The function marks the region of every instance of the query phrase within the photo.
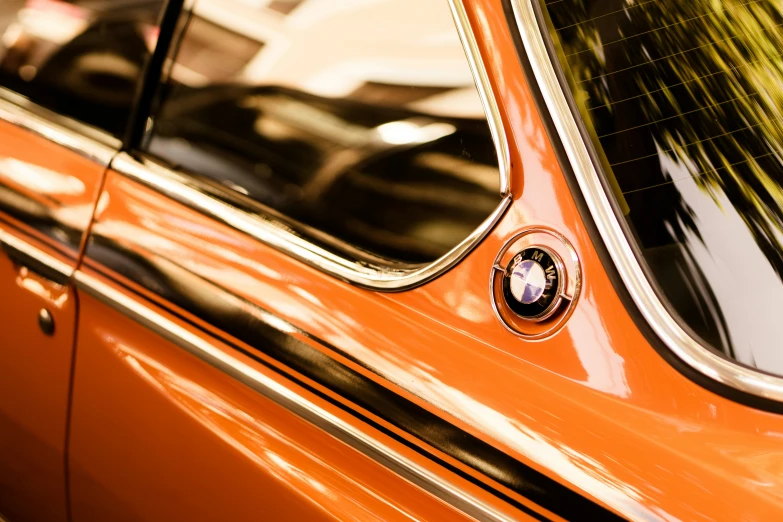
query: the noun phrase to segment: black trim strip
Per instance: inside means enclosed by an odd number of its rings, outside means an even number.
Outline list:
[[[156,295],[264,354],[429,445],[559,516],[571,520],[623,520],[618,515],[445,420],[275,326],[287,322],[170,261],[154,255],[143,256],[106,237],[94,235],[90,241],[85,259],[90,267],[136,294],[141,295],[100,266],[106,267]],[[444,462],[431,453],[400,438],[357,412],[302,383],[294,376],[273,367],[276,371],[297,382],[366,422],[394,437],[422,454],[540,520],[542,516],[498,491]],[[169,307],[164,306],[169,312],[209,335],[213,334]],[[262,362],[259,358],[228,339],[221,339],[242,353]],[[299,332],[328,349],[333,349],[328,344],[290,325],[290,330]],[[97,225],[94,234],[101,231]]]
[[[147,121],[161,77],[165,61],[179,26],[180,15],[184,13],[184,0],[168,0],[162,12],[159,26],[160,30],[154,51],[148,60],[138,88],[123,141],[123,150],[133,150],[140,142],[145,132]]]

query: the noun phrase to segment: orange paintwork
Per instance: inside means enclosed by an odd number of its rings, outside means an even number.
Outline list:
[[[523,76],[502,11],[494,2],[481,0],[469,5],[501,106],[512,151],[514,204],[492,234],[456,268],[421,288],[396,294],[384,294],[355,288],[305,266],[233,230],[110,172],[95,229],[138,252],[152,252],[177,263],[337,346],[384,376],[388,386],[534,467],[628,517],[677,518],[685,520],[768,519],[783,511],[782,417],[743,406],[709,392],[682,376],[657,354],[632,321],[613,288],[582,223]],[[578,306],[564,329],[551,338],[536,342],[523,341],[501,327],[491,309],[487,285],[492,260],[507,239],[525,226],[546,225],[564,233],[574,245],[583,263],[584,285]],[[380,378],[335,354],[329,354],[374,379]]]
[[[38,520],[57,522],[66,520],[65,459],[66,425],[76,311],[74,290],[54,283],[12,263],[5,255],[0,254],[0,513],[15,522]],[[33,208],[39,217],[49,216],[76,229],[87,227],[104,168],[39,136],[0,120],[0,230],[75,268],[78,248],[67,248],[8,213]],[[56,322],[54,336],[46,337],[38,327],[37,318],[42,307],[48,309]]]
[[[46,252],[60,258],[64,257],[74,267],[80,244],[77,238],[76,245],[67,245],[65,241],[45,234],[28,224],[32,220],[56,223],[62,228],[72,229],[77,234],[85,231],[89,226],[105,169],[105,165],[100,165],[91,160],[31,132],[4,121],[0,120],[0,196],[0,219],[23,231],[27,235],[41,241]]]
[[[183,520],[464,520],[468,518],[290,412],[201,361],[88,296],[81,297],[80,336],[70,444],[72,520],[84,521]],[[295,390],[350,421],[350,416],[296,386]],[[266,368],[247,360],[255,369],[291,388],[290,384]],[[461,484],[479,496],[491,498],[471,484]],[[416,459],[415,454],[398,444],[398,450]],[[218,348],[234,355],[234,350],[218,344]],[[384,443],[396,445],[386,437]]]
[[[777,520],[783,512],[783,417],[740,405],[704,389],[677,372],[649,345],[618,298],[583,224],[524,78],[501,6],[493,0],[475,0],[467,5],[499,103],[511,148],[513,205],[486,240],[451,271],[417,289],[391,295],[358,289],[308,267],[236,231],[110,171],[95,216],[94,230],[133,250],[167,258],[334,345],[376,371],[377,375],[337,354],[326,353],[579,492],[631,518],[698,520]],[[458,513],[316,428],[79,291],[81,309],[69,460],[73,522],[100,520],[247,519],[265,515],[270,519],[461,519]],[[4,513],[14,520],[62,520],[64,502],[63,443],[75,305],[71,292],[18,269],[0,255],[0,308],[5,349],[0,353],[0,438],[18,446],[0,451],[0,481],[15,477],[14,485],[41,498],[33,507],[52,512]],[[580,255],[584,277],[580,299],[565,327],[549,338],[531,343],[504,330],[492,311],[487,283],[493,259],[507,239],[527,226],[547,225],[568,237]],[[22,136],[16,145],[6,145],[17,131],[0,122],[0,155],[31,154],[25,161],[63,162],[64,152],[36,154],[46,140]],[[517,518],[522,515],[384,435],[373,435]],[[58,327],[54,338],[43,338],[33,320],[44,304],[53,311]],[[6,511],[27,502],[0,483],[0,506]],[[76,176],[101,172],[97,165],[80,171],[59,162],[46,167]],[[330,404],[322,405],[362,429],[372,431]],[[442,456],[482,482],[490,480]],[[35,483],[33,470],[44,470],[45,478]],[[523,504],[528,500],[492,484]],[[265,367],[252,363],[273,378],[286,382]],[[98,175],[89,174],[90,187],[97,187]]]
[[[0,471],[0,504],[3,514],[13,520],[42,520],[65,521],[64,454],[65,433],[74,328],[76,313],[72,290],[52,283],[13,264],[5,256],[0,256],[0,328],[2,344],[0,351]],[[56,331],[52,337],[45,336],[38,327],[37,316],[42,307],[48,309],[54,318]]]

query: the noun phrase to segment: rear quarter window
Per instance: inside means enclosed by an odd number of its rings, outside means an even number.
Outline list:
[[[562,67],[600,160],[600,167],[629,231],[665,301],[684,327],[718,351],[745,364],[783,376],[783,351],[780,347],[780,327],[783,310],[783,110],[783,6],[767,0],[682,1],[674,0],[551,0],[541,4]]]

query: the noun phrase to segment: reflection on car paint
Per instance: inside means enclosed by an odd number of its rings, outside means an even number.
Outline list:
[[[109,332],[103,332],[103,342],[114,350],[116,356],[141,378],[170,401],[253,463],[261,472],[272,475],[280,482],[296,489],[321,509],[325,509],[334,517],[354,517],[361,515],[371,518],[380,516],[379,505],[380,495],[326,464],[319,456],[296,442],[294,437],[270,425],[266,419],[258,418],[217,394],[139,351],[117,339]],[[410,516],[402,510],[388,505],[388,515]]]
[[[234,347],[252,357],[257,352],[332,390],[340,397],[381,418],[432,447],[470,466],[555,513],[570,519],[577,513],[592,513],[603,519],[613,518],[612,514],[471,435],[447,423],[420,406],[401,397],[321,351],[327,349],[357,362],[370,371],[407,383],[411,391],[453,411],[471,411],[468,422],[483,425],[490,416],[494,423],[484,428],[494,437],[527,456],[540,455],[545,448],[567,457],[557,471],[589,491],[601,487],[608,488],[601,496],[610,495],[612,482],[604,474],[602,482],[581,471],[581,466],[571,463],[575,452],[555,449],[542,439],[525,435],[507,420],[499,423],[503,416],[440,383],[426,369],[394,364],[388,350],[401,341],[397,338],[386,338],[371,332],[373,350],[355,351],[363,345],[346,339],[343,344],[313,347],[321,342],[247,300],[246,294],[270,295],[257,276],[247,279],[247,263],[230,262],[222,256],[228,251],[221,243],[232,239],[220,233],[222,226],[204,230],[194,226],[195,237],[163,225],[172,221],[168,214],[194,214],[192,210],[155,207],[158,198],[149,198],[149,191],[112,173],[107,185],[107,192],[122,196],[121,202],[114,199],[96,219],[86,254],[86,266],[110,277],[121,276],[168,303],[241,342]],[[347,307],[335,312],[360,329],[364,327],[346,317]],[[213,244],[205,244],[202,234],[213,237]],[[290,310],[294,313],[306,312],[307,308]],[[428,458],[438,458],[426,449]],[[235,293],[237,288],[243,288],[242,296]],[[323,321],[321,316],[310,320]]]

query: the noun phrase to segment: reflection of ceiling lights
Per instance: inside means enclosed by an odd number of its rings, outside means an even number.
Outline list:
[[[396,121],[380,125],[376,130],[382,140],[389,144],[398,145],[430,142],[454,133],[456,129],[453,125],[445,123],[436,123],[420,126],[411,121]]]
[[[284,15],[288,14],[292,11],[299,5],[306,0],[238,0],[242,3],[257,9],[260,8],[265,8]]]
[[[83,16],[76,16],[80,13],[70,11],[34,9],[25,8],[19,11],[18,18],[28,35],[59,45],[63,45],[72,40],[86,29],[89,21]]]
[[[414,164],[421,167],[438,171],[458,179],[480,186],[489,192],[497,192],[498,188],[498,182],[497,167],[471,161],[464,158],[438,152],[425,152],[416,156]]]
[[[5,158],[0,161],[0,178],[4,178],[21,186],[33,193],[40,194],[66,196],[80,196],[84,194],[85,186],[83,182],[75,177],[63,174],[35,165],[11,158]]]
[[[240,3],[245,4],[254,8],[258,8],[263,7],[270,3],[270,0],[239,0]]]

